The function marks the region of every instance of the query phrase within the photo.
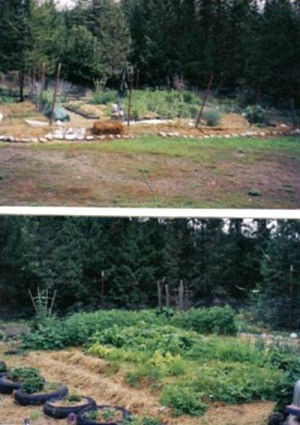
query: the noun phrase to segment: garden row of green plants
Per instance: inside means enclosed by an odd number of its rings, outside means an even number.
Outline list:
[[[141,119],[147,117],[155,118],[156,117],[166,119],[187,118],[194,119],[199,116],[200,106],[203,101],[200,96],[191,91],[185,90],[181,91],[173,90],[134,90],[131,105],[131,114],[133,119]],[[266,122],[267,110],[260,105],[253,106],[237,100],[234,104],[229,100],[223,100],[222,106],[217,99],[210,99],[206,106],[203,114],[203,118],[208,126],[216,126],[220,124],[223,113],[227,113],[231,112],[242,113],[249,120],[254,123],[263,124]],[[124,98],[120,98],[116,91],[110,90],[100,91],[102,90],[96,90],[91,97],[90,102],[96,104],[107,105],[106,114],[109,115],[111,110],[112,103],[121,103],[126,114],[128,110],[128,96]]]
[[[153,310],[134,312],[116,310],[77,314],[71,316],[63,320],[51,319],[39,323],[36,331],[23,337],[23,348],[28,349],[58,349],[70,346],[82,346],[87,353],[108,360],[114,371],[121,370],[124,376],[124,382],[135,387],[146,387],[158,394],[162,405],[170,407],[174,415],[180,416],[184,414],[195,416],[203,414],[212,402],[219,401],[232,404],[262,400],[273,400],[277,402],[277,410],[283,411],[284,406],[291,403],[294,383],[300,376],[300,360],[285,348],[275,347],[255,346],[239,340],[236,336],[237,330],[235,314],[230,307],[216,308],[208,309],[192,309],[182,313],[168,314],[160,314]]]

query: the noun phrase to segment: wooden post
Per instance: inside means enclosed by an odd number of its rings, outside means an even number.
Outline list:
[[[182,311],[184,310],[184,287],[182,279],[180,282],[179,291],[179,310]]]
[[[253,106],[251,119],[250,124],[250,128],[251,128],[254,122],[254,118],[256,110],[258,100],[260,92],[261,84],[261,80],[259,80],[257,84],[255,95],[254,102]]]
[[[136,82],[136,90],[140,89],[139,88],[139,83],[140,75],[140,71],[141,70],[137,69]]]
[[[162,286],[161,281],[157,281],[157,285],[158,301],[158,307],[161,312],[162,310]]]
[[[205,95],[203,101],[201,108],[196,124],[196,127],[197,129],[200,123],[200,119],[201,120],[204,109],[209,93],[213,82],[214,76],[213,74],[212,74],[209,81]]]
[[[101,286],[100,301],[101,307],[104,307],[105,289],[105,277],[104,279],[105,275],[103,270],[101,273]]]
[[[130,126],[130,122],[131,108],[132,99],[133,85],[133,72],[131,69],[130,78],[129,96],[128,103],[128,114],[127,123],[128,127]]]
[[[289,290],[290,300],[289,319],[291,330],[294,326],[293,321],[293,285],[292,274],[294,270],[293,267],[293,265],[290,265],[289,280]]]
[[[169,308],[170,306],[170,298],[169,285],[167,284],[165,285],[166,299],[166,307]]]
[[[61,67],[61,63],[59,63],[57,68],[56,79],[54,92],[52,106],[50,118],[50,126],[52,126],[54,118],[54,113],[56,101],[57,95],[58,90],[59,82]]]
[[[39,102],[39,107],[41,107],[43,96],[45,85],[45,63],[43,63],[41,67],[41,74],[40,85]]]
[[[297,118],[295,110],[295,103],[294,98],[291,98],[290,101],[291,108],[292,120],[294,128],[298,127],[297,126]]]

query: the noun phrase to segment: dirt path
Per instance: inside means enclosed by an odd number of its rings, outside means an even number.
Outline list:
[[[220,403],[212,406],[206,414],[200,418],[183,417],[179,418],[172,418],[167,411],[162,414],[158,394],[142,389],[135,389],[124,384],[121,372],[112,368],[109,364],[102,360],[87,356],[78,350],[69,350],[57,352],[32,352],[26,357],[16,357],[6,360],[9,366],[24,365],[38,367],[44,377],[48,380],[61,381],[68,385],[70,391],[75,390],[83,395],[90,395],[100,404],[115,404],[124,406],[136,414],[145,414],[155,416],[165,420],[168,425],[265,425],[268,416],[272,409],[273,404],[269,402],[245,404],[236,406],[227,406]],[[58,424],[58,421],[50,419],[43,415],[41,408],[27,408],[14,405],[11,397],[2,396],[0,400],[0,424],[5,423],[11,425],[16,424],[20,425],[26,416],[32,419],[32,425],[51,425]]]

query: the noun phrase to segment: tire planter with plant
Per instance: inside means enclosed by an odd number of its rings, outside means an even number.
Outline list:
[[[7,374],[8,369],[6,363],[4,361],[0,361],[0,377],[4,375],[6,372]]]
[[[32,379],[36,379],[38,376],[38,379],[44,381],[42,377],[40,377],[38,370],[34,368],[29,368],[23,367],[25,368],[14,368],[0,375],[0,393],[8,395],[13,393],[13,391],[20,389],[22,384],[28,380]]]
[[[123,420],[127,419],[131,416],[131,412],[123,408],[118,406],[104,405],[99,405],[90,409],[86,409],[80,413],[77,417],[76,425],[122,425]]]
[[[33,390],[27,391],[23,386],[18,390],[14,391],[14,398],[17,403],[24,406],[31,405],[41,405],[47,402],[48,400],[62,398],[68,394],[68,389],[65,385],[61,384],[57,384],[57,388],[52,390],[47,388],[49,384],[45,383],[42,389],[35,392],[31,391]]]
[[[79,397],[79,400],[74,399],[73,404],[71,400],[72,398],[72,394],[68,397],[63,399],[52,399],[46,402],[44,406],[43,410],[45,414],[52,417],[56,419],[60,419],[67,418],[70,413],[73,413],[77,415],[83,410],[90,409],[96,406],[96,401],[89,397]],[[83,400],[84,401],[81,405],[79,402]],[[61,404],[57,405],[57,403],[58,402]]]

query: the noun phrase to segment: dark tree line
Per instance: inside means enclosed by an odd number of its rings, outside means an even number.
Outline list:
[[[263,2],[254,0],[124,0],[117,2],[110,0],[77,0],[75,9],[65,11],[56,10],[53,0],[38,1],[34,0],[0,0],[0,72],[18,71],[22,74],[37,72],[42,63],[46,64],[48,74],[52,76],[57,62],[62,62],[63,77],[77,83],[91,85],[98,81],[101,86],[114,84],[122,68],[130,65],[139,70],[139,80],[141,85],[172,87],[176,78],[182,78],[188,87],[205,87],[210,76],[214,74],[214,85],[220,92],[237,88],[254,89],[260,85],[263,91],[279,98],[287,99],[300,93],[300,11],[299,0],[267,0]]]
[[[229,220],[224,227],[224,220],[144,220],[58,217],[0,217],[0,308],[8,307],[12,310],[27,309],[30,305],[28,289],[35,293],[38,287],[42,289],[57,290],[56,308],[62,312],[79,308],[88,309],[99,308],[101,304],[101,282],[104,282],[105,307],[139,308],[157,306],[157,281],[163,279],[169,285],[172,298],[181,280],[189,291],[190,303],[196,306],[229,303],[236,307],[249,304],[256,295],[255,303],[262,318],[284,325],[290,317],[286,315],[292,305],[294,319],[299,316],[300,302],[299,280],[300,258],[300,222],[278,222],[272,231],[266,221],[246,222],[239,220]],[[289,298],[291,282],[294,299]],[[292,281],[290,274],[291,264],[293,268]]]

